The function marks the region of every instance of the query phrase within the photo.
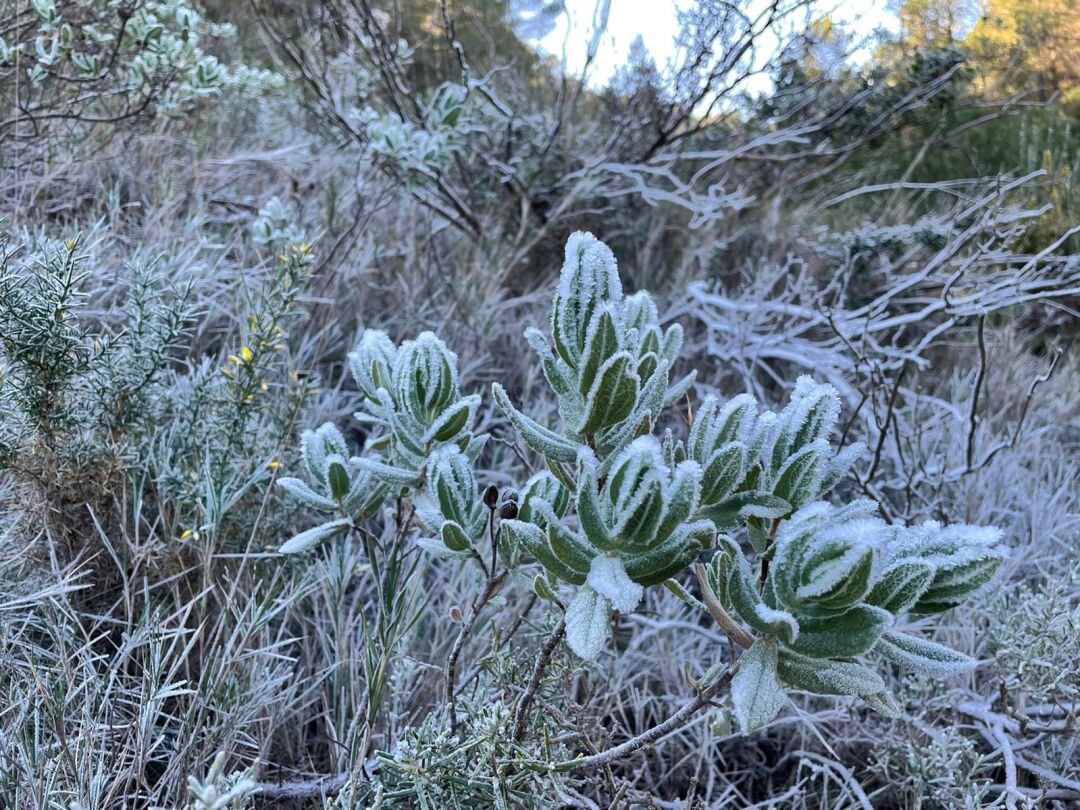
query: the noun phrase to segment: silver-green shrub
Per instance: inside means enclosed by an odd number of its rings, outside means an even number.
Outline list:
[[[932,523],[914,527],[886,524],[870,499],[837,504],[823,500],[863,452],[859,444],[837,449],[831,441],[841,409],[836,390],[804,376],[796,381],[788,404],[778,412],[767,411],[747,393],[725,403],[710,395],[684,418],[690,429],[682,439],[666,427],[665,412],[692,390],[693,373],[671,383],[683,338],[679,325],[662,327],[654,301],[645,291],[625,296],[613,254],[590,233],[571,235],[551,309],[550,336],[530,327],[525,333],[557,401],[560,425],[544,425],[514,406],[501,383],[492,383],[493,398],[521,439],[547,463],[517,491],[484,490],[475,464],[487,437],[473,434],[480,396],[460,393],[455,354],[431,332],[397,346],[384,332],[366,331],[348,360],[365,405],[357,416],[369,432],[364,454],[352,458],[339,430],[330,424],[304,435],[303,452],[308,482],[283,478],[281,485],[308,506],[337,517],[286,542],[282,552],[303,551],[330,537],[362,527],[391,492],[414,504],[416,542],[439,557],[475,561],[488,579],[462,629],[462,637],[511,569],[531,571],[536,594],[563,609],[567,644],[581,659],[597,658],[609,638],[612,614],[638,610],[647,591],[662,585],[708,611],[743,652],[727,670],[734,713],[744,731],[761,727],[783,707],[788,690],[860,697],[879,711],[891,712],[896,704],[871,662],[876,657],[930,676],[948,676],[971,668],[973,660],[919,634],[910,621],[953,607],[990,582],[1004,555],[998,530]],[[693,566],[698,575],[699,601],[678,581]],[[454,677],[459,644],[448,668],[452,726]]]

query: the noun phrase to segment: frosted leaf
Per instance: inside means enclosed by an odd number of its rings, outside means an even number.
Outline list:
[[[492,393],[496,403],[511,422],[515,429],[528,446],[548,459],[564,463],[573,463],[577,458],[580,445],[541,425],[513,407],[505,390],[499,383],[495,382],[492,385]]]
[[[618,272],[617,260],[609,247],[589,232],[579,231],[570,235],[565,247],[565,257],[558,288],[558,296],[567,300],[575,299],[582,300],[595,296],[600,300],[618,301],[622,299],[621,281]]]
[[[317,429],[304,431],[301,436],[301,447],[303,459],[312,478],[317,481],[325,484],[325,466],[327,457],[332,454],[348,457],[349,453],[344,437],[334,424],[326,422]]]
[[[577,368],[585,343],[586,331],[596,309],[604,303],[622,304],[622,291],[615,258],[609,248],[589,233],[576,232],[567,240],[564,263],[552,308],[552,334],[557,352],[572,368]]]
[[[277,480],[277,485],[309,507],[325,510],[332,510],[336,508],[336,504],[334,500],[319,494],[298,478],[284,477]]]
[[[863,559],[873,549],[863,544],[859,544],[848,547],[841,556],[827,561],[815,566],[812,571],[804,575],[807,582],[796,590],[796,597],[800,600],[807,600],[822,596],[829,593],[848,577],[860,564]]]
[[[588,575],[587,582],[594,590],[609,600],[614,608],[620,612],[627,613],[634,610],[640,602],[644,588],[631,580],[627,574],[622,561],[616,557],[600,555],[593,558]]]
[[[623,312],[624,325],[628,329],[636,329],[640,335],[648,328],[656,324],[659,320],[656,304],[649,292],[645,290],[641,290],[625,298]]]
[[[390,375],[397,353],[397,348],[386,332],[381,330],[367,329],[363,333],[354,350],[348,354],[349,367],[361,392],[370,399],[375,399],[378,389],[390,386]]]
[[[352,526],[351,519],[338,519],[312,528],[300,533],[283,544],[278,551],[282,554],[291,554],[306,551],[326,540],[344,533]]]
[[[841,450],[830,460],[820,484],[820,492],[825,493],[829,491],[847,475],[853,466],[866,452],[866,445],[861,442],[855,442]]]
[[[786,696],[777,674],[777,646],[760,638],[740,657],[737,670],[731,684],[731,694],[735,716],[743,732],[750,732],[770,722],[785,704]]]
[[[856,663],[815,659],[785,650],[779,654],[778,669],[780,677],[792,688],[817,694],[850,696],[854,695],[869,696],[885,693],[885,684],[879,675],[867,667]]]
[[[412,417],[427,427],[439,413],[456,399],[458,388],[457,356],[431,331],[424,331],[414,340],[404,341],[397,354],[393,370],[393,387],[400,406]]]
[[[427,446],[435,442],[448,442],[457,438],[463,431],[470,430],[475,418],[476,411],[480,404],[480,397],[476,394],[462,399],[451,405],[437,417],[421,438],[421,442]]]
[[[605,487],[606,493],[618,512],[630,506],[638,497],[647,484],[666,481],[669,474],[668,469],[663,461],[663,452],[660,444],[651,434],[637,438],[615,457],[610,469],[610,476]]]
[[[935,677],[944,678],[963,673],[975,667],[977,662],[973,659],[955,650],[933,641],[903,633],[886,631],[874,648],[892,662],[910,666],[915,672]]]
[[[455,520],[462,525],[468,525],[470,517],[476,505],[477,486],[469,459],[455,447],[447,446],[440,449],[433,454],[428,466],[428,491],[435,500],[443,516],[449,520]]]
[[[587,585],[582,585],[568,606],[565,615],[567,642],[573,652],[583,659],[592,660],[598,656],[609,633],[610,606],[607,599]]]

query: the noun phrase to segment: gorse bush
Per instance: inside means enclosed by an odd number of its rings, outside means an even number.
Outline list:
[[[455,677],[464,640],[498,591],[531,576],[533,591],[562,616],[515,708],[515,740],[527,736],[536,684],[562,636],[578,657],[593,660],[607,648],[613,616],[638,610],[646,590],[664,588],[710,615],[742,653],[732,660],[718,649],[714,666],[697,682],[698,700],[664,727],[675,727],[731,685],[725,700],[746,732],[766,724],[781,710],[790,691],[860,697],[878,711],[895,712],[895,701],[872,662],[883,658],[917,674],[943,678],[972,668],[973,659],[920,635],[910,622],[955,606],[989,583],[1004,556],[999,530],[955,524],[891,525],[876,515],[876,503],[864,499],[836,505],[823,500],[864,452],[859,444],[837,449],[832,442],[841,407],[835,389],[800,377],[787,406],[778,412],[763,410],[750,394],[724,402],[710,396],[683,417],[690,429],[684,438],[665,425],[669,411],[692,392],[693,374],[671,383],[683,336],[679,325],[662,328],[654,301],[646,291],[624,296],[614,256],[604,244],[585,232],[571,235],[551,311],[550,341],[533,327],[524,333],[558,402],[561,425],[548,428],[513,406],[503,385],[493,383],[492,395],[522,441],[547,463],[515,490],[484,487],[478,463],[488,436],[474,432],[480,397],[460,392],[457,356],[432,332],[396,346],[384,332],[366,331],[348,361],[364,403],[358,418],[368,432],[363,453],[355,457],[333,423],[303,434],[304,479],[284,478],[278,484],[306,506],[334,517],[284,542],[282,553],[302,553],[327,540],[354,532],[364,540],[374,574],[409,557],[405,535],[432,557],[476,565],[482,581],[446,665],[446,722],[452,731],[469,718],[458,716]],[[637,749],[656,738],[647,733],[612,752],[529,766],[568,771]],[[379,521],[396,523],[397,544],[387,549]],[[397,518],[379,514],[379,505],[391,499]]]
[[[129,322],[118,329],[85,316],[93,262],[77,237],[63,244],[38,243],[26,251],[11,249],[8,234],[0,232],[0,317],[5,324],[0,340],[3,356],[0,378],[0,471],[12,474],[28,500],[48,503],[46,528],[67,531],[69,506],[87,516],[81,502],[91,491],[103,495],[118,480],[137,440],[154,420],[169,364],[182,343],[194,312],[187,288],[174,289],[163,282],[153,266],[133,267],[130,280],[117,295],[131,315]]]

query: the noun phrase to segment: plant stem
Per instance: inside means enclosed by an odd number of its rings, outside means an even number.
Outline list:
[[[558,772],[565,772],[602,766],[645,747],[655,742],[666,734],[683,726],[702,708],[709,704],[712,699],[731,682],[732,673],[730,670],[722,676],[702,690],[693,700],[666,720],[635,737],[623,743],[593,755],[564,761],[548,766],[549,769]]]
[[[505,572],[495,576],[490,577],[484,587],[474,600],[464,621],[447,660],[446,691],[446,698],[450,710],[451,730],[455,732],[457,724],[456,699],[456,688],[457,666],[461,652],[483,607],[497,591],[505,576]]]
[[[480,612],[493,595],[497,592],[507,572],[496,575],[498,556],[497,537],[494,526],[495,518],[495,508],[489,508],[489,535],[491,539],[491,556],[490,567],[486,568],[488,576],[484,587],[473,601],[452,648],[447,661],[446,686],[446,700],[449,706],[451,731],[456,731],[457,724],[456,693],[457,665],[464,645],[471,633]]]
[[[334,776],[324,777],[303,781],[285,782],[276,784],[268,782],[258,783],[253,793],[267,800],[315,799],[335,795],[340,792],[349,781],[349,773],[343,773]]]
[[[549,663],[555,649],[565,634],[565,618],[561,618],[555,629],[545,641],[540,654],[532,671],[526,690],[520,698],[515,714],[513,737],[514,742],[519,742],[524,738],[528,712],[538,690],[543,674]]]
[[[745,649],[750,647],[754,641],[753,636],[742,628],[725,610],[708,581],[706,570],[702,564],[696,563],[693,567],[701,589],[703,600],[710,614],[721,628],[735,644]]]

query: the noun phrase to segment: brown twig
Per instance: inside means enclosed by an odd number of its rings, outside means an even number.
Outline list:
[[[703,600],[711,616],[732,641],[744,649],[750,647],[754,641],[753,636],[738,625],[723,607],[708,581],[706,569],[701,563],[695,563],[694,568],[702,594]]]
[[[531,674],[530,679],[525,691],[519,701],[516,709],[513,736],[514,742],[520,742],[524,737],[528,712],[538,690],[544,673],[558,644],[566,633],[565,619],[561,618],[555,629],[545,641]]]
[[[635,737],[623,743],[593,755],[556,763],[548,768],[557,772],[565,772],[601,766],[648,746],[670,732],[682,727],[701,709],[709,704],[718,693],[731,682],[732,672],[728,671],[696,695],[693,700],[666,720]]]

